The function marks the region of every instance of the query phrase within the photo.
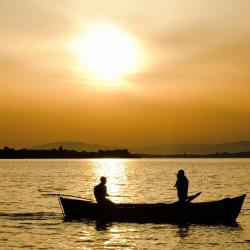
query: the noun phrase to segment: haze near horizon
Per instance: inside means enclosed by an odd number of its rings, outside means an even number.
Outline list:
[[[160,1],[118,1],[42,0],[11,1],[3,0],[0,3],[0,112],[1,116],[0,129],[0,146],[25,147],[56,141],[81,141],[96,144],[133,146],[187,143],[220,143],[250,139],[250,74],[249,70],[250,60],[250,2],[244,0],[236,1],[229,0],[209,1]]]

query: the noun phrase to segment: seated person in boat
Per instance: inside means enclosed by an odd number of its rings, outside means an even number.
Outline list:
[[[114,203],[105,197],[108,196],[109,196],[107,192],[106,181],[107,183],[106,177],[102,176],[100,179],[100,183],[94,187],[94,193],[96,200],[98,204],[107,205],[113,204]]]
[[[177,190],[177,194],[178,196],[179,202],[184,203],[185,203],[188,197],[188,188],[189,182],[186,176],[185,175],[184,170],[179,170],[177,174],[177,180],[175,186]]]

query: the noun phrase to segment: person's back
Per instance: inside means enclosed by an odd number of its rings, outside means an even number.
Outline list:
[[[188,195],[188,190],[189,182],[186,176],[185,175],[183,170],[179,170],[177,176],[177,180],[175,185],[177,189],[177,194],[180,202],[186,202]]]
[[[104,185],[101,181],[101,183],[95,186],[94,189],[94,193],[97,203],[103,203],[105,199],[107,194],[107,190],[105,184]]]

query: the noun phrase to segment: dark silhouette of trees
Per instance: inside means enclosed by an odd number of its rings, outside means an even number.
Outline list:
[[[250,151],[246,151],[248,152],[238,152],[234,153],[224,152],[221,153],[217,152],[213,154],[190,154],[184,153],[184,154],[160,155],[139,154],[138,155],[143,158],[250,158]]]
[[[33,159],[38,158],[137,158],[140,156],[133,154],[131,154],[127,149],[105,150],[100,150],[97,152],[92,152],[69,150],[63,149],[62,145],[58,149],[44,150],[20,149],[16,150],[6,146],[2,149],[0,149],[0,158],[3,159],[24,159],[29,158]]]
[[[25,159],[45,158],[43,159],[50,158],[250,158],[250,151],[246,152],[239,152],[235,153],[223,152],[221,153],[217,152],[213,154],[191,154],[183,153],[185,154],[165,155],[161,155],[139,154],[132,154],[126,149],[104,150],[100,150],[97,152],[89,152],[83,151],[69,150],[65,149],[61,146],[57,149],[44,150],[22,149],[16,149],[5,146],[3,149],[0,149],[0,159]]]

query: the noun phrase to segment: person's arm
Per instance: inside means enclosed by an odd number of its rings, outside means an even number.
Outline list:
[[[177,180],[174,186],[175,187],[177,187],[178,181],[179,180]]]

